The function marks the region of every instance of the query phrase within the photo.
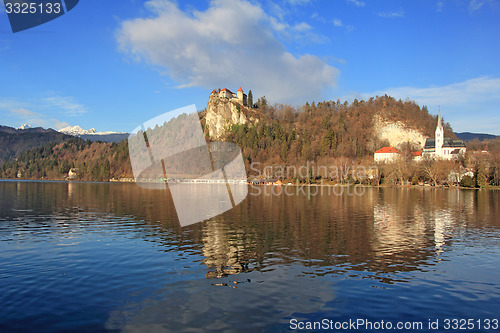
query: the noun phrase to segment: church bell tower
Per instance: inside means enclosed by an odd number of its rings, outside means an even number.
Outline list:
[[[442,157],[443,155],[444,134],[444,130],[440,113],[440,109],[439,111],[438,116],[438,121],[435,133],[435,152],[436,156]]]

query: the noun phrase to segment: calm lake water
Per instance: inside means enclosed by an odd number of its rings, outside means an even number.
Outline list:
[[[0,332],[89,332],[112,331],[139,332],[260,332],[287,331],[310,322],[326,320],[338,323],[360,320],[373,323],[422,322],[422,329],[391,329],[400,332],[499,331],[493,319],[500,319],[500,191],[440,189],[340,188],[322,193],[315,188],[284,192],[284,187],[249,187],[249,196],[237,207],[207,221],[181,228],[169,192],[143,189],[133,184],[0,181]],[[445,329],[451,319],[473,319],[471,330]],[[374,327],[363,326],[336,331],[375,331]],[[428,328],[429,320],[439,325],[438,330]]]

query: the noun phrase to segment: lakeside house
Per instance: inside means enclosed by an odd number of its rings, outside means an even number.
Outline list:
[[[71,168],[68,173],[68,179],[73,179],[77,178],[78,174],[78,169],[76,168]]]
[[[413,157],[413,160],[418,162],[422,160],[423,159],[422,154],[423,156],[423,151],[416,151],[418,152],[413,152],[411,153]]]
[[[400,153],[399,151],[392,147],[383,147],[375,152],[374,155],[374,161],[377,163],[383,163],[394,162],[399,155]]]

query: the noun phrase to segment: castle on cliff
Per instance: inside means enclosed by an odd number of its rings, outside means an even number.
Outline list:
[[[236,93],[231,92],[229,89],[225,88],[217,90],[214,89],[211,94],[211,96],[218,96],[221,98],[226,98],[230,100],[236,99],[235,100],[243,105],[247,106],[248,102],[247,101],[247,95],[244,93],[242,88],[240,87]]]

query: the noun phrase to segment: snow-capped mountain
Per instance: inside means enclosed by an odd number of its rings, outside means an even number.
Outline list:
[[[112,131],[104,132],[98,132],[93,128],[86,130],[81,127],[77,125],[78,126],[69,126],[65,128],[59,130],[59,132],[69,135],[79,137],[85,140],[99,141],[110,142],[118,142],[122,140],[127,138],[129,134],[124,132],[110,132]]]
[[[86,135],[98,134],[94,128],[92,128],[88,130],[84,130],[82,127],[78,126],[69,126],[59,130],[59,132],[69,135],[75,136]]]
[[[24,130],[28,129],[33,128],[31,125],[27,124],[23,124],[23,125],[15,129],[20,130]]]

